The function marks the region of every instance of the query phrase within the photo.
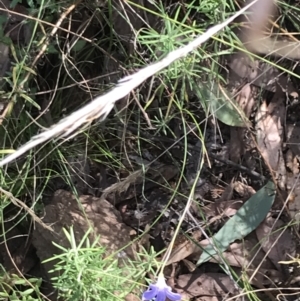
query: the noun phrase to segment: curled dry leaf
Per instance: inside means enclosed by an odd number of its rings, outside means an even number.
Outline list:
[[[237,182],[234,182],[234,191],[236,191],[243,199],[247,199],[249,198],[257,192],[250,186],[243,183],[239,181],[235,181]]]
[[[197,274],[188,274],[179,276],[176,288],[177,292],[181,293],[185,292],[189,297],[215,297],[215,300],[222,300],[223,298],[237,295],[239,292],[235,286],[234,282],[226,275],[219,273],[201,273]],[[240,300],[238,298],[234,300]]]
[[[273,217],[268,217],[257,227],[256,232],[257,237],[263,249],[267,254],[269,258],[278,270],[284,272],[283,267],[277,262],[287,260],[288,256],[295,257],[296,253],[296,244],[294,239],[291,233],[289,228],[285,228],[285,225],[283,221],[279,220],[276,221]]]

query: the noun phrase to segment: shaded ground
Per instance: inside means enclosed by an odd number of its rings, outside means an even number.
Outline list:
[[[61,147],[59,140],[47,145],[29,158],[25,156],[8,168],[1,192],[6,202],[3,206],[3,226],[5,237],[0,247],[0,261],[7,272],[43,278],[42,292],[51,299],[57,300],[49,281],[49,271],[54,265],[42,265],[40,262],[56,253],[51,241],[67,247],[62,228],[73,225],[79,240],[91,225],[95,231],[91,239],[100,234],[102,244],[108,247],[108,253],[115,252],[149,228],[150,235],[134,243],[124,251],[124,258],[134,258],[141,245],[160,251],[168,246],[187,202],[192,186],[196,183],[192,203],[168,263],[166,274],[170,285],[191,300],[220,300],[237,295],[239,291],[214,258],[197,268],[196,263],[207,241],[199,229],[199,224],[208,233],[216,233],[224,224],[269,179],[275,180],[278,190],[274,204],[267,218],[251,233],[242,240],[234,242],[223,255],[230,267],[256,289],[261,289],[258,295],[261,299],[275,300],[279,293],[285,294],[300,285],[297,270],[278,263],[298,256],[298,226],[300,202],[299,181],[300,134],[298,92],[298,66],[291,60],[268,57],[276,66],[258,59],[251,60],[246,54],[235,52],[219,57],[220,73],[226,81],[222,86],[235,100],[251,123],[249,127],[237,127],[234,119],[230,125],[222,119],[223,111],[209,115],[196,93],[186,88],[188,99],[181,111],[172,102],[172,93],[180,95],[184,80],[178,82],[177,90],[161,75],[116,105],[116,114],[111,114],[103,124],[94,123],[89,130],[66,142]],[[17,101],[10,116],[9,107],[14,96],[5,98],[0,102],[2,133],[8,128],[12,138],[18,130],[15,120],[26,125],[32,120],[27,115],[37,119],[39,125],[48,127],[98,94],[105,91],[122,76],[134,71],[142,50],[144,63],[151,56],[144,47],[130,42],[132,28],[138,30],[146,25],[138,17],[146,14],[140,9],[136,15],[126,7],[131,26],[119,15],[123,4],[116,1],[112,13],[114,24],[114,37],[121,39],[122,51],[109,42],[110,27],[103,21],[108,15],[105,5],[82,2],[64,22],[61,27],[84,36],[88,40],[105,40],[100,44],[79,44],[73,53],[68,50],[75,37],[62,29],[49,37],[49,45],[56,49],[42,54],[35,67],[39,75],[32,81],[38,84],[37,92],[33,91],[31,81],[25,81],[24,90],[28,89],[40,109]],[[24,17],[9,17],[4,32],[15,44],[26,45],[30,40],[29,26],[20,24]],[[23,126],[21,137],[12,140],[4,148],[16,147],[31,137],[39,127],[33,123],[33,128]],[[15,64],[11,49],[2,42],[4,62],[1,73],[2,77]],[[149,13],[146,20],[151,27],[163,31],[162,21]],[[184,3],[170,4],[165,6],[174,17],[173,7],[180,7]],[[22,3],[16,10],[28,15],[29,8]],[[204,15],[195,13],[189,21],[206,19]],[[25,181],[21,170],[27,161],[29,166]],[[159,87],[162,81],[164,89],[160,95],[151,92]],[[213,68],[210,60],[202,62],[203,69]],[[294,77],[280,70],[281,66],[294,72]],[[297,30],[288,21],[285,25],[292,32]],[[2,89],[16,94],[6,83]],[[129,67],[130,55],[138,54]],[[25,211],[27,218],[19,223]],[[196,178],[197,171],[201,168],[200,178]],[[71,54],[64,60],[61,54]],[[208,91],[217,88],[207,85]],[[202,75],[205,82],[211,79]],[[295,295],[286,299],[296,300]],[[102,63],[96,67],[94,61]],[[141,111],[138,102],[145,109]],[[51,28],[44,27],[49,33]]]

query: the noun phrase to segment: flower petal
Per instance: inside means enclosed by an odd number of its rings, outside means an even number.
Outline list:
[[[159,291],[158,287],[156,285],[152,284],[150,284],[147,290],[143,293],[142,298],[142,300],[150,300],[156,297]]]
[[[177,293],[175,293],[170,290],[166,290],[165,293],[166,297],[172,301],[177,301],[181,300],[181,295]]]
[[[154,284],[150,284],[147,290],[143,293],[142,297],[142,301],[166,301],[166,297],[167,298],[172,301],[180,301],[181,299],[181,295],[176,293],[173,293],[171,287],[167,285],[163,276],[164,275],[159,275],[159,276],[156,283]]]
[[[153,300],[158,301],[165,301],[166,299],[166,294],[164,290],[160,290],[159,292],[158,290],[158,293],[155,299]]]

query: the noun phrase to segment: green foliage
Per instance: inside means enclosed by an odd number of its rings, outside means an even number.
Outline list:
[[[55,244],[61,253],[44,262],[55,261],[54,269],[49,273],[55,273],[56,276],[52,277],[52,282],[55,288],[57,288],[60,296],[67,300],[84,300],[88,301],[97,300],[104,300],[108,301],[123,300],[126,295],[133,290],[139,280],[144,277],[146,272],[151,270],[156,263],[155,260],[156,255],[152,250],[152,254],[140,254],[139,258],[139,262],[131,262],[128,258],[122,259],[124,252],[120,251],[118,254],[118,259],[110,256],[106,256],[105,248],[99,245],[97,239],[91,243],[88,237],[92,230],[89,230],[77,245],[72,227],[69,232],[64,229],[64,232],[70,244],[70,248],[65,248]],[[145,255],[148,259],[144,260]]]
[[[60,30],[53,36],[49,36],[54,27],[43,22],[55,24],[66,11],[73,5],[75,1],[27,0],[32,19],[25,20],[33,33],[29,45],[20,45],[3,33],[7,17],[0,16],[0,29],[1,53],[10,53],[2,58],[11,60],[11,67],[0,80],[1,103],[9,103],[8,112],[0,122],[0,157],[12,152],[38,132],[51,125],[46,122],[41,107],[44,99],[49,106],[53,122],[58,122],[64,114],[68,114],[107,89],[107,84],[98,81],[104,53],[114,57],[112,49],[117,48],[121,57],[121,68],[129,73],[152,62],[163,58],[171,51],[186,44],[209,27],[226,19],[236,8],[236,0],[175,1],[170,7],[166,1],[152,1],[157,11],[146,11],[158,17],[158,27],[145,27],[136,33],[136,52],[126,53],[120,37],[114,31],[110,19],[113,1],[107,1],[105,8],[94,8],[91,4],[102,1],[84,1],[59,24],[71,32]],[[155,76],[147,93],[138,89],[134,92],[135,101],[140,103],[155,128],[154,136],[166,135],[178,139],[173,124],[182,123],[182,135],[185,139],[184,154],[174,165],[179,166],[183,177],[187,159],[187,138],[191,123],[196,125],[195,138],[202,140],[205,134],[199,124],[207,121],[210,114],[229,126],[245,126],[246,119],[231,95],[219,89],[227,84],[223,73],[227,54],[233,53],[241,44],[232,28],[237,25],[231,25],[185,58],[176,62]],[[101,164],[110,169],[112,175],[126,170],[124,163],[124,152],[110,148],[117,143],[123,144],[121,135],[118,120],[142,130],[146,123],[139,109],[129,107],[125,118],[118,116],[101,128],[96,123],[68,144],[63,141],[55,141],[36,149],[8,167],[0,170],[0,186],[25,202],[36,212],[43,210],[42,197],[48,193],[53,182],[63,180],[76,194],[76,188],[72,181],[68,166],[67,156],[85,152],[97,164]],[[67,300],[118,300],[135,287],[142,277],[157,264],[155,252],[138,254],[138,262],[127,262],[125,267],[120,267],[115,259],[105,256],[105,248],[98,246],[97,242],[90,242],[87,234],[77,246],[74,234],[66,232],[71,248],[56,247],[63,253],[54,257],[55,263],[53,283],[59,290],[60,295]],[[40,300],[40,279],[24,279],[3,271],[0,297],[12,300]],[[299,31],[299,10],[283,2],[277,2],[281,11],[279,24],[287,19]],[[216,247],[221,250],[233,240],[244,236],[228,237],[226,225],[212,240],[218,243]],[[92,9],[92,17],[76,31],[73,27],[77,20],[73,12],[85,13]],[[143,153],[144,140],[130,134],[130,152]],[[1,222],[7,219],[5,212],[12,202],[4,195],[0,197]],[[82,38],[85,29],[97,22],[102,28],[86,39]],[[258,198],[265,197],[269,207],[273,197],[258,191],[254,199],[259,209]],[[26,211],[13,217],[15,225],[29,216]],[[198,263],[206,261],[211,256],[204,252]],[[252,210],[250,199],[242,210]],[[34,63],[38,55],[44,48],[46,52]],[[244,223],[243,235],[251,229]],[[211,245],[206,251],[211,254],[216,254]],[[58,70],[54,77],[48,74],[53,69]],[[20,3],[25,1],[13,0],[11,6]],[[94,86],[90,80],[95,76],[96,80]],[[43,72],[43,64],[49,67]],[[157,150],[163,147],[158,143]],[[82,11],[80,5],[86,5]],[[150,141],[151,146],[156,142]]]
[[[202,99],[202,103],[206,100],[206,107],[209,112],[216,117],[225,124],[230,126],[234,126],[241,127],[251,126],[250,122],[243,111],[240,107],[235,101],[233,97],[223,88],[218,87],[214,86],[209,90],[206,86],[202,85],[197,91],[197,95]]]
[[[210,259],[213,256],[226,250],[230,244],[236,240],[243,238],[257,228],[258,226],[263,220],[267,215],[270,210],[275,198],[275,186],[273,182],[268,182],[265,186],[258,191],[238,210],[234,216],[230,218],[220,230],[211,238],[213,245],[209,244],[203,251],[197,263],[199,265]]]
[[[174,104],[181,113],[191,100],[191,97],[196,96],[207,116],[211,114],[224,123],[230,126],[247,126],[249,123],[241,108],[236,104],[233,98],[224,88],[226,81],[223,77],[224,73],[220,72],[223,68],[222,63],[222,57],[232,53],[234,50],[234,44],[238,44],[237,37],[230,29],[226,29],[222,35],[224,39],[228,40],[231,47],[224,46],[216,40],[207,43],[188,55],[187,57],[175,62],[158,75],[162,84],[156,91],[166,90],[166,86],[170,86],[170,91],[177,91],[169,103],[167,112],[163,116],[155,116],[153,122],[157,125],[161,124],[165,134],[166,123],[175,118],[175,115],[168,116],[169,108]],[[191,41],[211,24],[215,24],[225,19],[230,11],[234,10],[234,4],[230,1],[226,2],[222,1],[193,1],[190,3],[176,5],[171,9],[172,13],[164,7],[163,3],[156,5],[162,24],[157,30],[153,28],[142,29],[139,33],[137,38],[139,43],[146,48],[152,61],[161,59],[171,51],[176,49],[186,44]],[[190,21],[196,10],[205,21],[201,24]],[[146,108],[150,105],[149,101]]]
[[[26,279],[19,276],[15,274],[8,274],[0,264],[0,300],[21,301],[39,301],[43,300],[40,292],[40,288],[42,280],[41,279],[31,278]],[[32,297],[33,292],[35,295],[35,297]]]

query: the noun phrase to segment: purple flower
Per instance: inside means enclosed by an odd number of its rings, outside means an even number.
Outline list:
[[[143,293],[142,297],[142,301],[165,301],[167,297],[168,298],[172,301],[177,301],[181,300],[181,295],[176,293],[171,292],[171,287],[167,285],[163,276],[164,275],[159,275],[158,278],[157,282],[154,284],[150,284],[147,290]]]

